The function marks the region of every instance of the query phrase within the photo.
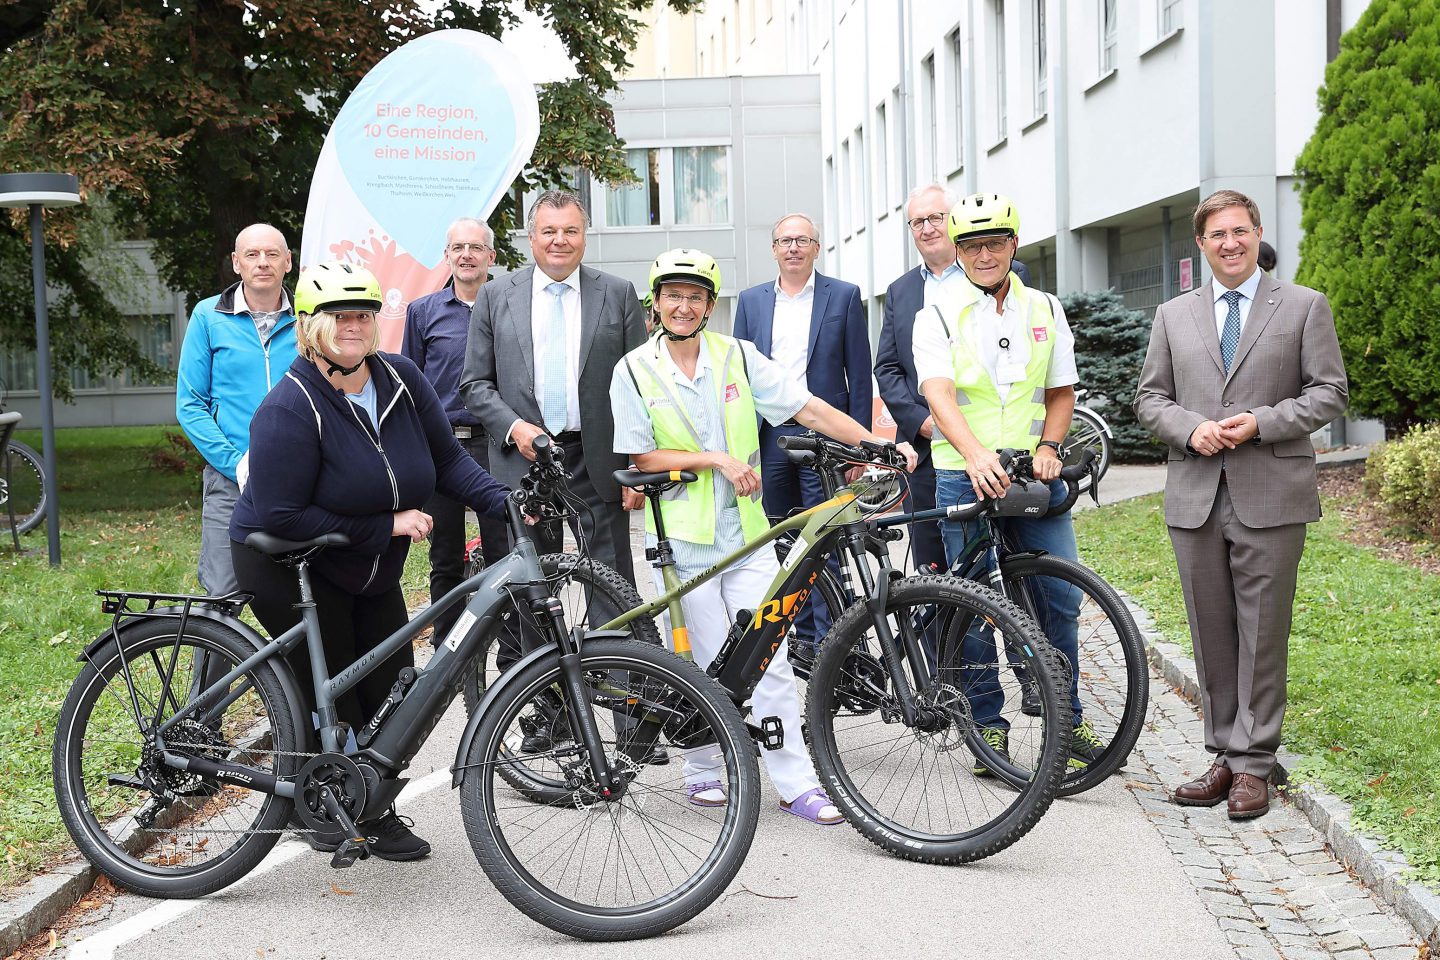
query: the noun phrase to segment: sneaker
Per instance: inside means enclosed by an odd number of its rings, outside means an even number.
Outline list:
[[[308,828],[293,811],[286,827],[295,832],[296,836],[309,845],[311,849],[317,852],[332,853],[338,850],[341,841],[337,833],[332,841],[330,836]]]
[[[1037,717],[1042,716],[1042,703],[1037,682],[1032,679],[1026,678],[1021,680],[1021,713],[1026,716]]]
[[[1096,761],[1109,745],[1097,735],[1090,720],[1086,719],[1072,729],[1069,764],[1071,768],[1083,768]]]
[[[523,736],[520,747],[522,753],[532,755],[552,751],[558,743],[568,742],[572,737],[568,720],[562,713],[562,707],[546,698],[536,698],[532,715],[521,716],[519,721]]]
[[[1001,728],[982,728],[981,733],[981,738],[995,753],[1008,762],[1010,758],[1008,751],[1008,730]],[[987,777],[993,775],[990,769],[981,762],[978,758],[972,768],[972,773],[978,777]]]
[[[388,861],[411,861],[423,858],[430,854],[431,846],[408,829],[414,824],[409,818],[398,816],[393,807],[380,818],[360,825],[367,837],[370,854]]]

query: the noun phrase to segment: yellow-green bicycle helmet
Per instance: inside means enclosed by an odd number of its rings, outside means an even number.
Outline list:
[[[367,310],[378,311],[383,305],[383,295],[377,278],[366,268],[342,261],[332,261],[316,264],[302,270],[297,281],[294,303],[295,314],[312,314],[319,311]]]
[[[721,282],[720,270],[714,258],[699,250],[679,248],[661,254],[652,265],[649,276],[649,290],[652,295],[658,293],[659,287],[663,282],[682,282],[696,284],[708,290],[712,296],[718,295]]]
[[[953,244],[965,239],[998,236],[1018,236],[1020,223],[1018,210],[1010,198],[997,194],[975,194],[962,199],[952,208],[947,219],[947,232]]]

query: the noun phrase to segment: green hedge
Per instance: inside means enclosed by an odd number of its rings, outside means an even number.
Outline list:
[[[1365,486],[1368,494],[1380,503],[1387,518],[1404,533],[1410,536],[1440,541],[1440,423],[1414,426],[1401,438],[1384,444],[1373,451],[1367,461]]]
[[[1112,429],[1116,460],[1120,462],[1151,462],[1163,459],[1166,450],[1136,420],[1131,406],[1143,364],[1151,327],[1151,321],[1142,311],[1126,308],[1119,293],[1107,290],[1096,292],[1079,292],[1061,298],[1067,320],[1075,338],[1076,358],[1080,380],[1079,384],[1087,393],[1078,401],[1104,417]]]

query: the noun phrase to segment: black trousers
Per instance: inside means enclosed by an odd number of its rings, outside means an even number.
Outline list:
[[[590,554],[594,559],[614,569],[631,585],[635,585],[628,515],[617,501],[603,501],[592,483],[586,464],[581,440],[575,435],[565,434],[557,438],[563,448],[563,465],[572,477],[569,487],[571,493],[591,508],[579,511],[580,526]],[[536,526],[531,533],[541,554],[561,552],[563,542],[563,531],[558,520]]]
[[[429,550],[431,569],[429,585],[431,602],[437,601],[464,580],[465,522],[466,505],[437,493],[425,504],[424,511],[433,518]],[[487,566],[504,557],[510,551],[510,539],[506,522],[480,515],[479,523],[484,561]],[[475,428],[475,437],[458,441],[480,467],[488,470],[488,438],[481,429]],[[464,608],[457,604],[435,621],[435,637],[445,637]]]
[[[311,570],[310,579],[323,639],[327,670],[332,676],[378,645],[409,621],[405,601],[398,582],[380,595],[356,597]],[[295,571],[232,540],[232,558],[240,589],[253,592],[252,610],[273,639],[300,622],[299,589]],[[373,670],[336,704],[340,718],[357,733],[385,700],[401,668],[414,665],[413,648],[408,644]],[[287,659],[313,711],[314,682],[306,644],[302,642]]]

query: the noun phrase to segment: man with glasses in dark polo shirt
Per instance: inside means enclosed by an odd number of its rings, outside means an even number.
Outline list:
[[[451,281],[440,290],[409,303],[401,353],[414,362],[434,386],[460,444],[482,468],[488,469],[488,438],[479,420],[466,408],[458,393],[473,305],[495,259],[493,232],[487,224],[472,217],[455,219],[448,230],[444,257],[451,270]],[[423,510],[434,518],[430,539],[430,596],[434,603],[463,580],[465,542],[465,506],[437,492]],[[502,521],[484,517],[479,519],[484,560],[488,566],[508,553],[508,533]],[[457,605],[436,620],[432,642],[444,637],[464,608]]]

